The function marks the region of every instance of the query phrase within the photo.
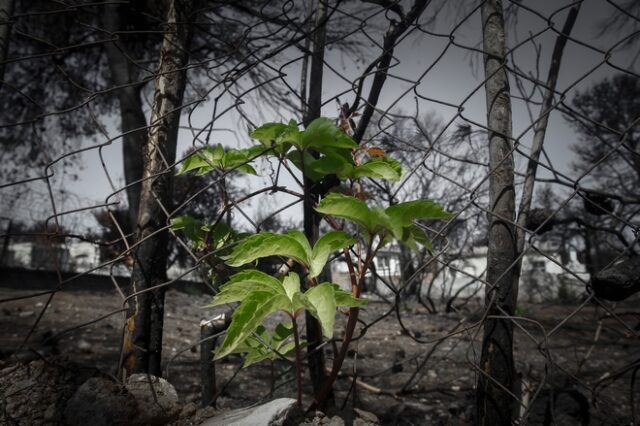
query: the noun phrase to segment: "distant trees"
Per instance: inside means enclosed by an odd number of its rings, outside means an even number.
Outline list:
[[[574,206],[572,215],[580,228],[584,230],[585,260],[590,273],[596,273],[622,254],[638,253],[630,224],[636,223],[640,200],[637,189],[640,184],[640,82],[634,75],[619,74],[596,83],[584,92],[576,93],[564,117],[578,133],[579,143],[572,146],[577,158],[572,165],[574,172],[580,180],[582,206]]]
[[[373,116],[379,130],[377,135],[371,131],[369,146],[372,151],[379,149],[399,160],[406,172],[399,182],[365,180],[365,192],[380,203],[392,205],[416,197],[435,200],[449,211],[462,211],[469,202],[469,191],[486,171],[487,163],[485,151],[480,148],[486,135],[484,131],[474,129],[469,125],[459,124],[452,130],[446,129],[444,123],[434,114],[425,114],[419,117],[407,117],[400,111],[393,114],[386,114],[384,118]],[[434,285],[435,279],[446,268],[424,248],[417,254],[402,244],[399,248],[400,278],[387,280],[404,296],[415,296],[431,312],[437,311],[437,295]],[[472,215],[466,213],[447,225],[442,235],[433,239],[437,251],[444,241],[443,235],[447,237],[447,260],[451,260],[461,255],[478,236],[478,229],[482,229],[487,217],[477,211]],[[428,233],[434,237],[442,230],[442,223],[423,221],[422,225],[429,229]],[[475,195],[478,201],[487,197],[481,189]],[[429,262],[429,266],[424,268],[425,262]],[[442,297],[448,297],[444,290]],[[454,300],[449,300],[450,306]]]

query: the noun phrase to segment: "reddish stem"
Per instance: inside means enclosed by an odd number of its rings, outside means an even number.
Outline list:
[[[349,345],[353,337],[359,313],[359,307],[354,307],[349,309],[349,315],[344,336],[339,352],[334,360],[331,372],[324,384],[322,389],[316,396],[313,402],[307,411],[310,411],[317,408],[323,400],[327,397],[339,373],[347,353]],[[372,250],[373,238],[372,238],[367,249],[367,255],[365,260],[361,267],[359,279],[356,279],[355,271],[349,254],[348,249],[344,249],[350,274],[352,281],[352,293],[356,299],[360,295],[364,281],[367,269],[377,250]]]

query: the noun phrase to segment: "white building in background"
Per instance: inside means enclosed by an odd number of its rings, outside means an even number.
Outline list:
[[[49,270],[53,271],[58,269],[63,272],[78,273],[88,272],[100,275],[111,275],[129,277],[132,269],[123,262],[119,262],[113,265],[103,263],[100,256],[100,249],[98,245],[87,241],[68,241],[63,244],[51,245],[45,240],[40,241],[18,241],[10,242],[0,262],[1,267],[26,269],[31,270]],[[169,279],[178,278],[185,280],[192,280],[197,279],[194,273],[184,275],[189,271],[174,264],[168,271]]]
[[[519,299],[526,302],[536,302],[576,297],[584,292],[584,284],[589,278],[585,265],[579,262],[576,250],[571,248],[566,255],[564,265],[560,249],[551,245],[546,245],[537,249],[530,248],[523,258]],[[484,297],[484,280],[486,273],[487,246],[479,246],[456,255],[445,253],[441,254],[430,269],[424,274],[420,289],[423,296],[428,292],[432,301],[445,303],[452,298]],[[374,274],[368,273],[368,287],[366,291],[376,293],[385,297],[392,296],[397,288],[402,285],[401,276],[400,250],[397,246],[391,246],[380,251],[374,260],[374,266],[379,278],[375,279]],[[332,279],[346,289],[350,289],[349,273],[345,262],[338,259],[332,265]]]

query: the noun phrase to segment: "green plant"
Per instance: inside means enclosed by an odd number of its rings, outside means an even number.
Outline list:
[[[286,260],[289,267],[296,263],[299,273],[289,271],[278,278],[253,269],[245,269],[231,276],[214,298],[210,306],[239,302],[224,340],[216,351],[216,360],[235,352],[246,353],[245,366],[267,359],[295,355],[297,398],[301,404],[301,341],[296,318],[306,310],[319,321],[325,337],[332,339],[336,312],[342,306],[350,309],[342,343],[329,377],[320,393],[315,397],[314,406],[325,398],[337,376],[345,357],[356,326],[359,308],[367,303],[359,298],[364,284],[366,273],[379,249],[395,239],[416,250],[419,244],[431,249],[431,244],[422,229],[415,224],[416,220],[447,220],[453,216],[435,202],[428,200],[417,200],[386,207],[370,206],[365,202],[359,181],[362,177],[395,181],[402,179],[403,171],[399,163],[379,149],[359,146],[327,118],[318,118],[302,132],[295,122],[265,124],[252,132],[251,136],[261,144],[245,150],[225,150],[220,146],[199,151],[185,160],[180,173],[195,171],[199,176],[215,170],[226,172],[235,169],[256,173],[249,163],[259,156],[268,155],[277,157],[288,170],[288,163],[294,164],[311,182],[319,182],[331,175],[348,184],[350,195],[333,192],[324,197],[314,208],[335,229],[319,237],[313,248],[303,233],[294,230],[284,234],[262,232],[248,236],[239,236],[228,229],[219,229],[220,223],[203,224],[189,217],[177,217],[172,222],[172,228],[183,232],[195,247],[214,249],[217,258],[234,268],[245,267],[261,258],[278,256]],[[319,283],[317,279],[332,254],[339,251],[344,257],[351,276],[351,292],[344,291],[336,284],[325,282]],[[290,324],[280,324],[271,335],[263,325],[264,319],[277,312],[283,312],[291,320]],[[344,232],[339,220],[345,220],[354,224],[358,231],[355,236]],[[291,190],[273,186],[271,190],[282,190],[295,195]],[[302,291],[301,274],[307,289]]]

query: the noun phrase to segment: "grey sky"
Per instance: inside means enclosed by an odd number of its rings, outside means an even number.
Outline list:
[[[384,87],[379,105],[381,109],[403,110],[406,114],[415,115],[417,106],[421,114],[433,111],[447,124],[458,112],[457,107],[447,106],[443,103],[464,106],[463,116],[473,122],[485,124],[484,92],[481,86],[481,58],[460,47],[448,44],[450,40],[442,35],[449,34],[457,18],[450,12],[443,14],[430,31],[441,35],[430,35],[414,31],[396,48],[395,55],[399,62],[391,71],[391,76]],[[97,150],[91,150],[80,155],[83,166],[79,180],[55,179],[54,193],[58,195],[61,210],[84,207],[101,203],[113,192],[104,170],[108,172],[116,187],[121,188],[123,184],[122,174],[121,139],[102,149],[106,167],[101,166]],[[576,89],[583,90],[598,80],[618,72],[604,61],[603,55],[585,46],[570,41],[566,47],[557,88],[572,97]],[[606,50],[627,34],[611,31],[601,37],[597,37],[599,19],[614,12],[613,7],[603,0],[585,0],[572,36],[586,45]],[[350,83],[363,72],[363,63],[356,63],[335,49],[327,53],[323,98],[329,99],[350,89]],[[545,145],[553,167],[565,173],[570,173],[569,165],[572,160],[571,145],[577,143],[576,135],[566,124],[560,113],[555,111],[551,117]],[[541,80],[545,79],[556,34],[548,29],[534,39],[542,46],[538,65],[533,43],[525,43],[515,51],[515,63],[526,73],[536,74],[536,66]],[[214,123],[212,142],[230,146],[247,146],[251,143],[236,111],[230,111]],[[549,27],[545,19],[520,7],[517,23],[510,27],[510,46]],[[478,49],[481,40],[479,11],[458,27],[454,35],[456,44]],[[525,104],[513,97],[514,135],[526,148],[530,144],[533,133]],[[257,121],[282,121],[275,111],[270,110],[263,105],[254,106],[248,101],[242,109]],[[533,8],[545,17],[571,1],[523,1],[523,5]],[[198,106],[191,116],[193,126],[202,127],[211,120],[212,100]],[[287,81],[294,88],[299,88],[300,74],[299,62],[283,68]],[[181,129],[178,156],[194,142],[190,131]],[[628,53],[615,51],[610,61],[625,69],[629,65]],[[255,202],[248,211],[262,213],[270,203],[263,199]],[[337,114],[336,102],[331,101],[323,109],[322,114],[334,118]],[[564,11],[553,16],[554,27],[561,29],[566,15]],[[419,95],[440,101],[417,100],[411,88],[420,76],[422,78],[416,89]],[[268,182],[267,176],[252,179],[246,187],[258,187]],[[27,205],[24,214],[35,209],[52,211],[47,202],[40,206]],[[111,138],[119,134],[114,122],[106,122],[107,130]],[[37,193],[46,195],[46,186],[41,183],[33,186]],[[366,64],[380,51],[373,48],[366,53]],[[341,102],[352,102],[353,92],[340,95]],[[383,32],[369,33],[377,43],[381,43]],[[65,198],[58,193],[63,188],[75,196]],[[83,224],[90,213],[85,212],[76,216]],[[271,201],[270,208],[287,201],[283,199]],[[293,210],[286,216],[295,217],[300,210]],[[532,114],[537,117],[538,108],[533,105]],[[514,83],[511,90],[512,95],[518,95]],[[187,127],[187,117],[183,116],[182,124]],[[521,167],[523,163],[520,158],[516,163]],[[231,99],[223,99],[222,103],[229,103]],[[434,63],[430,71],[422,75]],[[476,70],[470,65],[475,62]],[[583,76],[587,76],[574,86]]]

